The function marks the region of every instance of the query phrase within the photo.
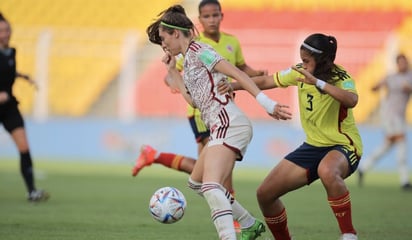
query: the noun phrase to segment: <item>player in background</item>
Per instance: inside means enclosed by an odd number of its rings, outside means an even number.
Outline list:
[[[16,78],[20,77],[26,80],[31,84],[35,84],[29,76],[17,72],[16,67],[16,49],[9,46],[11,34],[11,26],[7,19],[0,13],[0,122],[11,136],[20,154],[20,170],[28,192],[28,200],[34,202],[46,200],[49,196],[49,194],[42,190],[36,190],[33,170],[33,166],[27,137],[22,116],[18,108],[18,102],[13,94],[12,89]]]
[[[161,13],[158,19],[147,28],[149,39],[152,43],[160,45],[166,53],[162,60],[167,68],[169,77],[185,99],[191,105],[200,109],[202,119],[211,133],[209,142],[202,150],[189,179],[189,187],[204,198],[210,207],[212,220],[220,239],[233,240],[237,239],[233,222],[234,218],[241,224],[241,239],[256,239],[265,229],[264,224],[255,218],[235,200],[231,194],[222,185],[232,173],[236,160],[241,160],[252,137],[252,125],[244,113],[234,103],[230,93],[220,94],[217,88],[217,84],[222,81],[228,81],[228,77],[236,79],[242,87],[248,91],[273,118],[284,120],[290,119],[291,114],[287,110],[287,106],[278,104],[266,96],[246,74],[227,61],[210,46],[195,40],[195,28],[191,20],[186,16],[184,8],[179,5],[174,5]],[[176,67],[175,55],[184,54],[183,77]]]
[[[205,43],[211,46],[226,60],[250,76],[254,76],[267,75],[267,71],[261,70],[256,70],[246,64],[239,41],[235,36],[220,31],[220,24],[223,19],[223,15],[220,3],[216,0],[202,0],[199,4],[198,8],[199,16],[198,18],[203,28],[203,32],[200,33],[196,40],[200,42]],[[149,166],[153,163],[157,163],[182,172],[191,173],[196,162],[194,158],[173,153],[159,152],[149,145],[143,145],[141,148],[141,153],[137,159],[136,164],[132,171],[132,175],[136,176],[143,167]],[[209,141],[210,132],[201,118],[201,114],[198,109],[188,105],[187,111],[189,122],[198,145],[198,155]],[[233,195],[234,193],[232,178],[231,176],[224,185]],[[183,71],[183,57],[179,56],[177,62],[177,70]],[[168,77],[166,77],[166,83],[172,90],[172,92],[176,92],[176,86],[173,86]]]
[[[257,196],[261,211],[270,230],[276,240],[290,240],[291,236],[288,229],[286,209],[280,198],[287,193],[310,184],[315,180],[320,179],[326,191],[328,202],[337,220],[341,233],[341,240],[352,240],[357,239],[357,233],[352,225],[351,206],[349,191],[344,180],[356,170],[362,154],[362,142],[351,110],[357,105],[358,97],[354,81],[342,67],[334,63],[337,49],[337,42],[335,37],[317,33],[309,36],[305,39],[300,48],[300,55],[302,63],[269,76],[252,78],[261,89],[269,89],[279,87],[297,86],[301,124],[306,135],[306,141],[295,150],[284,157],[271,171],[258,188]],[[234,90],[241,89],[237,83],[232,83]]]
[[[381,121],[384,130],[385,140],[382,145],[378,146],[363,162],[359,167],[358,174],[359,185],[362,186],[363,184],[364,173],[371,169],[376,162],[394,147],[397,147],[397,159],[400,178],[401,189],[406,190],[412,190],[412,186],[410,182],[407,163],[407,144],[406,135],[407,131],[406,114],[406,109],[412,90],[412,71],[410,69],[407,57],[403,54],[399,54],[396,58],[397,69],[396,73],[388,75],[378,83],[372,87],[372,91],[376,92],[382,89],[386,89],[386,96],[382,102]]]

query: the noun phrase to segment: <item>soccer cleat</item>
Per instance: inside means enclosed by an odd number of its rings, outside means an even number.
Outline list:
[[[28,201],[32,202],[36,202],[47,201],[50,196],[49,193],[43,190],[32,190],[28,195]]]
[[[154,161],[157,151],[149,145],[143,145],[140,150],[140,154],[136,161],[136,163],[133,169],[132,170],[132,175],[135,176],[139,173],[140,170],[146,166],[150,166]]]
[[[401,186],[402,190],[407,191],[412,191],[412,184],[408,183],[406,183]]]
[[[340,240],[358,240],[357,235],[356,235],[352,233],[344,233],[340,238]]]
[[[256,219],[254,224],[250,227],[249,228],[241,229],[241,240],[254,240],[261,235],[261,233],[265,232],[265,226],[262,222],[257,219]]]
[[[234,223],[234,227],[236,232],[239,233],[241,232],[241,227],[238,221],[236,220],[234,220],[233,223]]]

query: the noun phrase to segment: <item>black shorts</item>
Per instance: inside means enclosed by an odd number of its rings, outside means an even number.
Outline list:
[[[307,170],[308,185],[319,178],[317,169],[321,161],[327,153],[333,150],[336,150],[342,153],[346,158],[349,164],[350,176],[357,168],[359,163],[360,157],[355,154],[354,152],[349,150],[342,145],[338,145],[325,147],[316,147],[311,145],[304,143],[294,151],[289,154],[284,158]]]
[[[209,138],[210,134],[210,132],[203,121],[200,117],[200,116],[195,115],[188,118],[192,131],[193,132],[197,143],[199,143],[203,141],[204,139]]]
[[[17,104],[11,103],[7,103],[3,105],[0,105],[0,123],[3,124],[4,128],[10,133],[17,128],[22,127],[24,127],[24,121],[22,116],[18,108]]]

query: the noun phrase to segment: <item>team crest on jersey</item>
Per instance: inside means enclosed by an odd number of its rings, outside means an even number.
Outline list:
[[[230,52],[233,52],[233,47],[231,45],[227,45],[226,49]]]
[[[215,56],[210,50],[206,49],[205,50],[201,52],[200,56],[200,60],[206,65],[209,66],[214,62],[215,58]]]
[[[346,89],[354,89],[354,82],[352,81],[346,81],[344,82],[343,83],[343,88]]]

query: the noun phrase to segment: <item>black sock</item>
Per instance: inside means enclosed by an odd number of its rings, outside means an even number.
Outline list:
[[[34,184],[33,169],[32,164],[32,160],[30,154],[30,152],[26,152],[24,153],[20,153],[20,167],[21,173],[25,182],[27,189],[29,193],[35,190]]]

